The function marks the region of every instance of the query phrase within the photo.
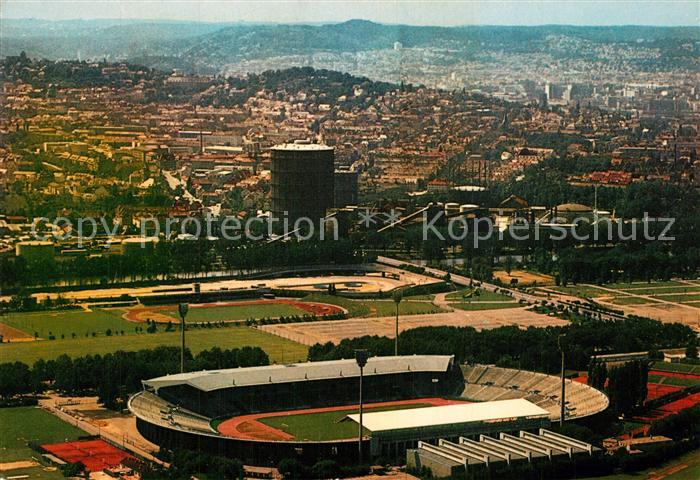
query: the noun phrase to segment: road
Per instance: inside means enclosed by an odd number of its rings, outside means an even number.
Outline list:
[[[544,300],[551,304],[561,308],[572,307],[577,308],[583,312],[587,312],[595,316],[600,315],[602,319],[609,320],[618,320],[624,318],[622,315],[611,313],[602,313],[586,305],[584,301],[579,301],[582,303],[574,303],[573,298],[565,295],[557,295],[547,299],[514,289],[510,289],[486,282],[475,280],[465,276],[450,273],[450,281],[456,285],[465,286],[469,286],[476,282],[480,282],[480,287],[488,291],[503,293],[507,292],[511,297],[518,301],[521,300],[530,304],[539,304]],[[418,268],[424,268],[425,273],[435,277],[444,278],[449,272],[430,267],[425,267],[404,261],[382,256],[377,256],[377,263],[399,268],[403,265],[411,265]]]

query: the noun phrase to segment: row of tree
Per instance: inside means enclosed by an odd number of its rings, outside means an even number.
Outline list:
[[[647,389],[649,366],[648,361],[635,360],[608,368],[606,361],[592,360],[588,369],[588,384],[600,390],[605,390],[610,400],[610,407],[617,414],[626,414],[643,405],[647,395]]]
[[[586,370],[595,352],[617,353],[655,350],[688,345],[696,335],[688,326],[677,324],[665,324],[654,320],[637,317],[612,321],[592,319],[560,327],[535,328],[521,329],[509,326],[479,331],[471,327],[422,327],[402,332],[399,337],[399,353],[403,355],[420,354],[455,355],[455,359],[460,362],[480,363],[554,373],[560,370],[560,355],[556,338],[564,334],[561,342],[566,354],[566,365],[568,369]],[[354,358],[354,349],[367,349],[375,356],[393,355],[394,340],[386,337],[365,336],[352,339],[345,339],[337,345],[330,343],[313,345],[308,352],[311,361]]]
[[[102,355],[89,355],[76,358],[72,358],[64,354],[53,360],[38,360],[30,367],[22,362],[6,363],[0,364],[0,398],[10,398],[17,395],[40,393],[49,387],[55,390],[69,394],[97,393],[100,401],[108,408],[117,409],[123,408],[129,395],[141,389],[142,380],[178,372],[180,368],[180,349],[176,347],[157,347],[159,348],[127,352],[119,351]],[[189,350],[185,351],[186,369],[191,370],[213,370],[217,369],[269,365],[269,357],[260,347],[247,347],[231,349],[214,348],[200,352],[194,357]]]
[[[301,265],[358,263],[362,258],[357,246],[348,240],[302,241],[297,242],[253,243],[200,239],[189,241],[161,241],[154,245],[146,242],[143,248],[128,249],[122,254],[108,254],[97,256],[79,256],[56,259],[43,257],[28,260],[23,257],[4,257],[0,259],[0,286],[5,289],[32,286],[48,286],[61,283],[76,285],[93,284],[107,284],[126,281],[166,279],[174,275],[193,277],[215,270],[221,270],[233,273]]]

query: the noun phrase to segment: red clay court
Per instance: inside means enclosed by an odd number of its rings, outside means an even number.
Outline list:
[[[682,390],[683,388],[678,386],[666,385],[651,383],[647,383],[647,395],[645,401],[650,401],[668,394],[676,392]]]
[[[79,441],[40,445],[42,448],[65,462],[72,463],[82,462],[88,471],[92,472],[99,471],[119,465],[126,458],[134,458],[129,454],[101,440],[87,440]]]
[[[688,409],[700,404],[700,393],[694,393],[680,399],[668,403],[653,410],[644,416],[635,417],[635,420],[649,422],[656,421],[679,412],[682,410]]]
[[[253,440],[278,441],[290,441],[296,439],[293,435],[273,427],[266,425],[258,420],[262,418],[320,413],[327,412],[359,409],[359,405],[345,405],[338,406],[275,412],[262,413],[239,416],[224,421],[218,425],[217,429],[222,435],[234,438]],[[370,403],[364,405],[366,411],[375,408],[422,404],[432,406],[440,406],[464,403],[471,403],[469,402],[432,397],[397,401]]]

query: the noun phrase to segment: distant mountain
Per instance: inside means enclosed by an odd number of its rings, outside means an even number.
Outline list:
[[[241,24],[178,22],[119,21],[115,20],[49,22],[37,20],[2,20],[0,56],[15,55],[24,50],[31,57],[76,58],[79,51],[82,58],[126,59],[164,68],[178,66],[193,70],[219,72],[228,64],[277,57],[327,53],[334,54],[391,49],[397,41],[405,48],[437,49],[448,53],[455,61],[486,53],[501,52],[521,54],[543,52],[565,57],[590,56],[592,52],[579,49],[581,45],[623,44],[627,47],[640,50],[653,48],[673,58],[675,63],[695,65],[700,52],[700,27],[648,27],[644,26],[598,27],[557,26],[515,27],[490,26],[432,27],[376,24],[362,19],[327,25]]]

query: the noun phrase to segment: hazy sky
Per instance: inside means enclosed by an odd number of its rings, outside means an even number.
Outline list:
[[[239,0],[0,0],[0,18],[83,19],[161,19],[215,22],[228,21],[272,22],[289,23],[333,22],[359,18],[380,22],[423,25],[463,25],[470,24],[513,25],[563,24],[584,25],[683,25],[700,26],[700,0],[681,0],[641,1],[615,0],[606,1],[556,0],[480,0],[417,1],[413,0],[319,0],[313,1]]]

